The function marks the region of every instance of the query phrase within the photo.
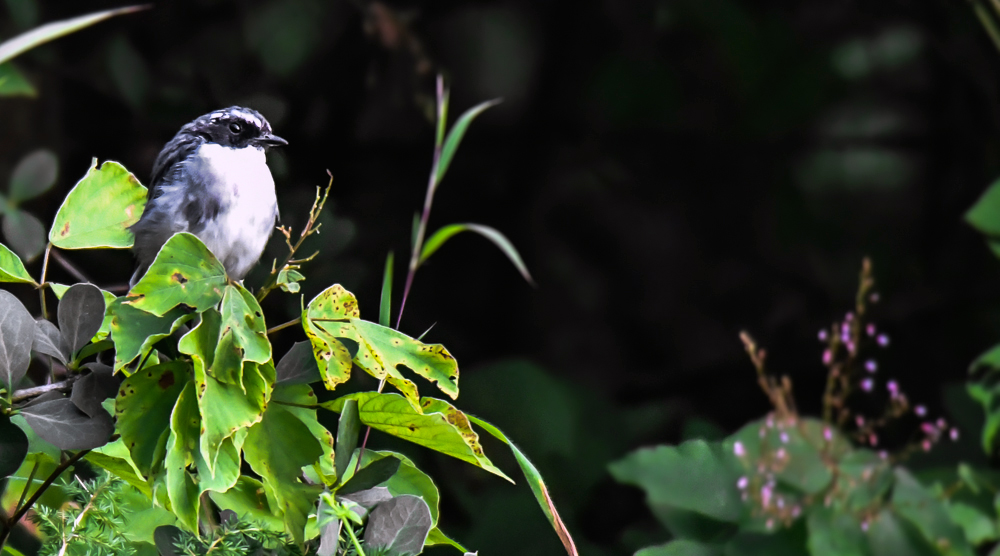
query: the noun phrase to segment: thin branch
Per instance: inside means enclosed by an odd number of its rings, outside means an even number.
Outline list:
[[[68,272],[75,278],[81,282],[92,283],[90,279],[79,270],[56,250],[51,250],[52,257]]]
[[[86,455],[91,450],[81,450],[59,465],[39,487],[31,497],[24,504],[20,506],[12,516],[6,520],[5,526],[2,532],[0,532],[0,550],[3,547],[13,528],[24,516],[27,512],[44,493],[51,484],[67,469]]]
[[[12,393],[11,402],[14,403],[38,396],[51,391],[70,391],[73,384],[76,380],[75,375],[74,377],[58,382],[29,388],[18,390]]]
[[[50,253],[53,245],[49,242],[46,247],[43,262],[41,277],[39,284],[40,305],[42,318],[47,319],[47,308],[45,296],[45,290],[47,275],[48,264]]]
[[[68,547],[69,542],[75,536],[75,532],[85,515],[93,506],[94,502],[101,491],[105,489],[110,483],[109,481],[96,488],[87,503],[74,521],[68,535],[64,540],[59,552],[59,556],[64,556]],[[86,487],[82,481],[81,482],[77,476],[77,479],[86,492]]]
[[[36,473],[40,464],[40,460],[36,459],[31,471],[27,479],[24,487],[20,496],[17,504],[15,508],[22,506],[29,490],[32,484]]]
[[[295,325],[301,323],[301,317],[297,318],[282,324],[278,325],[267,330],[265,334],[270,335],[273,333]]]

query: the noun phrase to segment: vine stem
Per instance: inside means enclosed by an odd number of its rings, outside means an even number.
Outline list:
[[[5,521],[3,530],[0,533],[0,551],[3,548],[13,528],[24,516],[27,512],[44,493],[51,484],[67,469],[86,455],[91,450],[81,450],[61,464],[53,471],[26,502],[18,508],[12,516]],[[26,483],[25,489],[30,488]]]

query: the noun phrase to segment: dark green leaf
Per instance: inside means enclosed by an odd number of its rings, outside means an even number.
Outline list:
[[[284,531],[284,525],[279,513],[272,511],[263,486],[261,482],[248,476],[241,476],[234,487],[223,493],[210,492],[211,499],[221,508],[235,511],[238,515],[248,517],[263,524],[267,529],[274,531]]]
[[[612,476],[620,482],[637,486],[646,491],[648,504],[653,505],[667,505],[696,512],[723,521],[736,522],[742,514],[742,505],[736,483],[739,476],[734,458],[730,453],[725,453],[722,444],[693,440],[676,447],[666,446],[640,449],[609,466]]]
[[[19,35],[0,44],[0,63],[5,62],[28,50],[55,39],[77,31],[114,16],[130,13],[144,9],[144,5],[127,7],[108,10],[46,24]]]
[[[330,487],[337,483],[337,474],[335,465],[334,434],[317,420],[316,396],[311,387],[305,384],[282,384],[276,386],[272,395],[272,403],[284,403],[284,409],[300,420],[309,429],[313,436],[321,445],[323,453],[318,462],[314,463],[311,468],[303,469],[313,482],[321,482]]]
[[[436,525],[438,521],[440,493],[431,478],[416,467],[410,459],[399,453],[387,451],[377,451],[366,449],[361,461],[364,466],[370,462],[386,458],[393,458],[400,462],[399,468],[385,484],[391,494],[395,496],[406,494],[411,494],[421,497],[429,506],[432,518],[432,522]],[[356,456],[351,463],[356,462]]]
[[[860,522],[848,513],[835,511],[829,508],[819,506],[811,509],[808,516],[808,526],[809,536],[808,540],[809,552],[811,556],[865,556],[869,554],[868,547]]]
[[[276,367],[277,384],[308,384],[322,380],[313,354],[310,342],[304,341],[295,343],[289,351],[281,358]]]
[[[191,531],[198,531],[198,519],[200,504],[200,493],[198,487],[187,468],[196,466],[195,449],[195,442],[198,436],[199,421],[195,387],[192,382],[187,382],[182,390],[172,411],[164,465],[166,488],[172,511],[178,518],[180,523]]]
[[[146,188],[141,185],[136,177],[117,162],[107,161],[98,168],[96,158],[86,175],[74,186],[61,205],[49,233],[49,241],[57,247],[65,249],[110,248],[130,248],[133,244],[134,238],[127,228],[139,221],[146,202]]]
[[[171,525],[165,525],[156,528],[154,534],[155,544],[160,556],[183,556],[183,553],[175,547],[175,543],[181,538],[183,534],[182,530],[175,526]]]
[[[287,532],[299,543],[303,542],[306,520],[319,493],[318,488],[311,500],[303,494],[309,490],[298,480],[302,467],[313,464],[324,452],[312,433],[299,419],[280,404],[270,404],[260,422],[249,429],[244,447],[246,460],[253,470],[263,478],[264,486],[277,503],[277,510],[282,512]]]
[[[426,538],[432,527],[432,523],[429,508],[421,498],[411,495],[401,495],[380,503],[371,512],[365,530],[364,540],[366,545],[374,548],[385,547],[392,554],[418,554],[422,551]]]
[[[116,403],[116,415],[118,419],[118,430],[130,453],[135,464],[142,473],[148,475],[154,464],[154,455],[164,436],[170,433],[171,416],[180,393],[190,381],[189,366],[181,360],[148,367],[126,379],[120,386]]]
[[[58,316],[59,328],[71,354],[76,353],[93,338],[102,325],[105,313],[105,300],[100,289],[89,283],[79,283],[69,288],[61,298],[58,308]]]
[[[12,97],[19,96],[31,98],[37,97],[37,91],[27,79],[11,62],[0,64],[0,97]]]
[[[490,101],[484,102],[468,110],[462,114],[448,133],[441,150],[441,155],[436,170],[435,183],[440,184],[443,179],[460,144],[472,121],[480,114],[487,109],[498,104],[500,100],[496,99]]]
[[[22,413],[30,426],[41,438],[63,450],[80,450],[94,448],[105,444],[114,430],[114,423],[106,411],[91,417],[80,411],[70,399],[62,398],[41,403],[23,408]]]
[[[400,394],[382,394],[375,392],[363,392],[342,397],[320,405],[325,408],[339,413],[348,399],[354,399],[358,401],[360,419],[362,424],[470,463],[510,481],[509,477],[493,465],[483,452],[476,433],[471,429],[467,416],[446,402],[430,398],[421,398],[421,404],[425,413],[420,413]]]
[[[3,219],[2,229],[5,237],[15,252],[29,262],[33,260],[45,250],[45,226],[33,215],[18,208],[7,212]]]
[[[948,555],[967,555],[972,556],[973,552],[966,539],[961,528],[952,522],[942,502],[936,498],[928,491],[908,472],[901,468],[895,468],[896,479],[892,497],[892,503],[896,514],[913,524],[927,542],[935,546],[948,547]]]
[[[723,547],[716,545],[706,544],[690,540],[680,539],[661,545],[646,547],[636,552],[634,556],[724,556]]]
[[[262,364],[271,360],[271,347],[266,335],[266,327],[262,311],[255,298],[242,286],[226,285],[221,305],[221,331],[212,366],[212,374],[220,381],[233,384],[239,384],[241,380],[240,374],[244,360]]]
[[[389,328],[391,319],[391,300],[393,277],[394,255],[392,251],[389,251],[385,264],[380,302],[379,325]]]
[[[135,308],[160,316],[180,305],[190,307],[200,312],[217,305],[222,298],[227,280],[225,268],[202,242],[194,235],[184,232],[173,235],[160,250],[147,272],[128,294],[125,303]]]
[[[17,298],[7,290],[0,290],[0,381],[11,393],[26,372],[30,361],[30,353],[35,333],[35,321]]]
[[[336,438],[335,465],[337,477],[343,479],[348,469],[352,454],[357,445],[360,428],[360,421],[357,400],[345,400],[341,411]]]
[[[337,494],[341,495],[345,495],[369,489],[379,485],[390,479],[400,467],[400,461],[395,458],[383,458],[374,461],[361,469],[355,474],[337,490]]]
[[[36,284],[27,272],[22,262],[15,253],[5,246],[0,243],[0,282],[15,282]]]
[[[111,367],[98,363],[91,363],[86,366],[91,371],[74,383],[70,399],[80,410],[92,418],[96,418],[101,414],[107,413],[102,404],[105,400],[116,397],[120,381],[119,376],[114,375]]]
[[[990,236],[1000,236],[1000,180],[993,182],[975,204],[965,215],[965,220],[973,227],[985,235]]]
[[[13,424],[8,416],[4,415],[0,417],[0,478],[9,476],[15,473],[24,461],[28,451],[29,443],[27,436],[17,425]]]
[[[867,535],[871,554],[879,556],[883,555],[904,556],[939,556],[943,553],[923,539],[921,535],[912,524],[901,518],[889,509],[883,509],[871,519]]]
[[[34,198],[46,192],[55,184],[58,173],[58,160],[55,154],[46,149],[41,149],[32,152],[22,158],[13,171],[8,189],[11,202],[20,203],[26,200]]]
[[[120,34],[110,41],[108,53],[108,66],[112,80],[126,101],[134,108],[141,108],[148,92],[150,80],[149,71],[143,58],[124,34]]]
[[[525,280],[533,284],[533,280],[517,250],[509,240],[499,231],[491,227],[470,223],[464,224],[454,224],[442,227],[433,234],[424,244],[420,258],[422,264],[449,239],[459,233],[467,231],[475,232],[489,240],[503,252],[517,269]]]
[[[115,344],[115,371],[121,370],[140,357],[144,358],[156,342],[169,336],[195,316],[181,308],[173,309],[160,317],[135,308],[123,302],[125,298],[118,298],[107,310],[112,316],[110,324],[110,335]]]

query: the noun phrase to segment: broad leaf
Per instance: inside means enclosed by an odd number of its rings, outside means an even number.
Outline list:
[[[367,465],[371,462],[391,458],[399,461],[400,465],[395,473],[385,482],[385,486],[392,495],[412,494],[421,497],[428,505],[431,513],[432,521],[436,526],[438,519],[440,494],[432,479],[426,474],[418,469],[410,459],[399,453],[387,451],[377,451],[366,449],[362,457],[362,465]],[[357,452],[355,453],[351,463],[356,462]]]
[[[69,399],[83,412],[92,418],[97,418],[102,414],[108,414],[103,406],[103,402],[116,396],[120,382],[119,376],[114,375],[111,367],[98,363],[90,363],[85,366],[90,372],[86,374],[75,382]]]
[[[98,168],[96,158],[86,175],[77,183],[64,200],[57,213],[49,233],[49,241],[57,247],[65,249],[110,248],[128,248],[133,245],[134,237],[127,229],[139,220],[146,202],[146,188],[139,183],[138,179],[117,162],[107,161]]]
[[[105,412],[99,413],[94,417],[90,417],[78,409],[70,399],[62,398],[41,403],[23,408],[21,412],[32,429],[43,439],[63,450],[76,450],[91,449],[105,444],[114,430],[114,424],[110,416]]]
[[[395,458],[381,458],[373,461],[359,470],[347,481],[342,486],[337,489],[337,494],[342,495],[346,495],[370,489],[383,483],[390,479],[398,470],[401,462]]]
[[[449,239],[459,233],[467,231],[474,232],[484,237],[496,245],[508,258],[517,269],[525,280],[530,283],[534,283],[532,278],[518,251],[508,239],[500,232],[494,228],[478,224],[468,223],[464,224],[453,224],[438,229],[424,244],[420,258],[422,264]]]
[[[132,6],[97,12],[69,19],[48,23],[19,35],[0,44],[0,63],[4,63],[24,52],[47,42],[77,31],[114,16],[135,12],[146,8],[142,6]]]
[[[27,272],[21,260],[17,255],[4,245],[0,244],[0,282],[14,282],[35,284],[34,280]]]
[[[500,99],[495,99],[490,101],[484,102],[468,110],[462,114],[447,134],[443,144],[435,175],[435,183],[440,184],[443,179],[460,144],[472,121],[485,110],[500,103]]]
[[[313,510],[313,503],[320,492],[317,488],[313,499],[306,498],[304,493],[310,491],[298,480],[302,467],[313,464],[324,452],[310,430],[294,415],[277,403],[269,405],[262,420],[249,430],[244,448],[247,462],[255,472],[263,478],[264,486],[278,504],[276,510],[282,512],[286,530],[298,544],[303,541],[307,517]]]
[[[35,324],[35,329],[33,338],[32,349],[36,352],[54,357],[65,365],[69,363],[71,357],[68,344],[62,334],[55,325],[50,321],[39,318]]]
[[[29,443],[27,436],[17,425],[13,424],[8,416],[0,416],[0,478],[9,476],[15,473],[24,461],[28,451]]]
[[[270,364],[262,365],[248,362],[243,365],[242,384],[236,385],[221,382],[209,374],[201,373],[195,368],[195,383],[198,395],[197,400],[202,420],[203,431],[200,436],[200,451],[210,470],[214,473],[216,460],[224,441],[240,431],[260,422],[265,409],[268,405],[274,380],[274,369]]]
[[[302,341],[294,344],[278,363],[276,367],[277,384],[309,384],[321,380],[316,360],[313,354],[310,342]]]
[[[316,403],[316,396],[311,387],[305,384],[281,384],[276,386],[272,395],[271,403],[281,403],[286,411],[296,417],[309,429],[313,436],[321,445],[323,452],[319,460],[310,467],[304,470],[312,482],[322,482],[329,486],[335,484],[338,476],[335,464],[335,441],[333,433],[320,423],[317,418],[317,410],[312,408]]]
[[[48,464],[55,466],[61,461],[61,450],[38,436],[28,423],[23,414],[15,414],[10,417],[12,423],[19,427],[25,434],[28,440],[28,454],[26,460],[28,462],[38,462]]]
[[[100,290],[105,302],[104,316],[99,329],[91,340],[92,342],[96,342],[107,339],[110,330],[110,326],[113,315],[112,312],[107,310],[114,304],[117,298],[113,293],[105,290]],[[63,295],[69,290],[70,286],[52,282],[46,282],[58,299],[62,299]]]
[[[154,457],[157,447],[170,432],[171,416],[181,392],[191,380],[187,364],[182,361],[173,361],[144,369],[128,378],[121,384],[115,406],[119,432],[137,468],[145,475],[149,474],[154,464]]]
[[[222,299],[227,279],[224,267],[204,244],[194,235],[184,232],[173,235],[160,250],[147,272],[129,293],[125,302],[135,308],[160,316],[178,306],[185,306],[200,312],[216,305]]]
[[[268,529],[274,531],[284,531],[284,524],[279,513],[272,511],[264,487],[260,481],[244,475],[239,478],[234,487],[223,493],[209,492],[210,497],[220,508],[234,511],[240,516],[248,517],[262,524]]]
[[[242,362],[249,361],[262,364],[271,360],[271,346],[266,335],[266,327],[262,311],[255,298],[243,286],[226,286],[221,306],[221,328],[211,373],[220,381],[238,385],[241,379]]]
[[[974,553],[959,526],[952,522],[942,502],[928,491],[904,469],[896,468],[895,473],[896,479],[892,497],[892,504],[896,514],[913,524],[928,543],[939,546],[944,545],[949,547],[948,555],[966,555],[970,556]]]
[[[333,390],[337,385],[347,381],[350,375],[352,358],[348,349],[330,331],[335,329],[340,323],[312,319],[347,319],[359,316],[357,301],[353,295],[338,284],[326,289],[310,301],[302,316],[303,328],[310,341],[319,370],[327,389]]]
[[[148,498],[152,498],[152,489],[133,462],[123,440],[119,438],[113,442],[94,449],[84,457],[87,461],[104,469],[124,480],[144,494]]]
[[[58,316],[59,328],[71,354],[75,354],[94,337],[100,328],[104,318],[106,308],[105,299],[100,289],[90,283],[80,283],[69,288],[61,298],[58,309]]]
[[[187,469],[196,465],[195,453],[198,434],[199,416],[194,383],[187,382],[181,392],[171,415],[169,434],[164,465],[167,492],[172,510],[182,525],[194,533],[198,531],[199,500],[200,494],[198,487]]]
[[[111,317],[109,329],[111,338],[115,344],[115,360],[114,371],[119,371],[137,359],[144,358],[156,342],[169,336],[178,330],[183,324],[196,316],[179,307],[171,310],[160,317],[135,308],[124,302],[125,298],[118,298],[107,308]]]
[[[429,533],[425,543],[426,546],[445,545],[451,546],[462,553],[467,553],[469,552],[465,547],[442,532],[438,527],[433,527]]]
[[[436,384],[440,390],[453,399],[457,399],[459,370],[455,358],[441,344],[425,344],[387,327],[358,319],[351,319],[351,324],[364,341],[366,346],[377,359],[376,363],[386,369],[398,371],[399,367],[404,367]]]
[[[421,414],[400,394],[382,394],[375,392],[362,392],[342,397],[320,405],[325,408],[337,412],[341,410],[348,399],[354,399],[358,401],[360,421],[365,425],[467,462],[510,481],[509,477],[493,465],[483,452],[478,440],[478,436],[471,428],[467,417],[461,412],[443,401],[426,398],[421,399],[421,406],[433,406],[434,409]]]
[[[342,406],[337,432],[335,465],[337,477],[343,482],[346,473],[350,467],[351,456],[357,444],[360,430],[360,421],[357,400],[349,399]]]
[[[12,249],[29,262],[35,259],[44,251],[46,243],[44,225],[37,217],[23,210],[14,209],[7,212],[3,219],[2,228],[5,237]]]
[[[371,511],[365,530],[364,538],[366,546],[375,548],[384,547],[392,554],[417,554],[421,552],[428,534],[433,526],[428,506],[421,498],[411,495],[401,495],[380,503]]]
[[[869,555],[868,546],[861,525],[857,518],[846,512],[839,512],[829,508],[818,506],[810,509],[807,520],[809,533],[808,538],[809,555],[814,556],[865,556]]]
[[[548,489],[541,475],[537,469],[515,444],[508,439],[496,426],[474,416],[467,416],[470,421],[481,427],[495,437],[504,442],[510,447],[540,507],[561,540],[569,556],[576,556],[578,553],[573,539],[561,518],[549,494]],[[611,474],[618,478],[613,469]]]
[[[35,333],[35,321],[17,298],[7,290],[0,290],[0,380],[10,394],[27,371],[30,360],[30,353]]]
[[[46,192],[55,184],[58,173],[58,159],[54,153],[46,149],[41,149],[32,152],[21,159],[12,174],[8,189],[11,201],[18,203],[38,196]]]

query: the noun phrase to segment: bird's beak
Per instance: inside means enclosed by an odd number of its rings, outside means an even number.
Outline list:
[[[262,136],[257,139],[258,144],[264,147],[286,146],[288,143],[286,140],[278,136],[272,134],[268,134]]]

